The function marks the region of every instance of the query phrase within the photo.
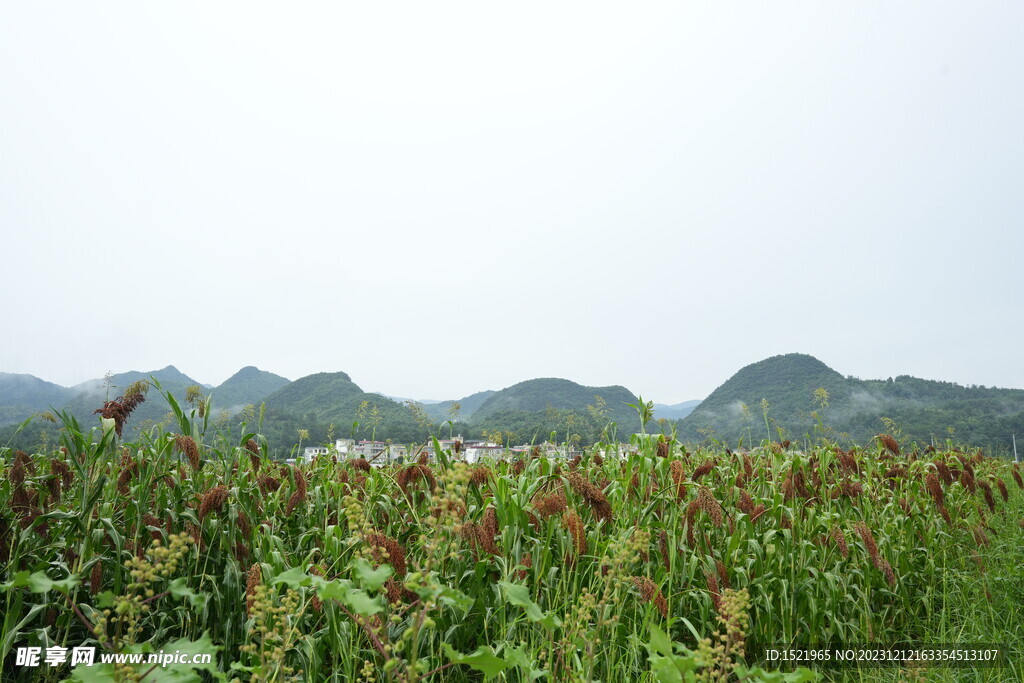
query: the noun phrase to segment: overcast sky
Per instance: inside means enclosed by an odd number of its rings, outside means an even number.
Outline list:
[[[783,352],[810,353],[844,374],[874,379],[903,374],[968,383],[1024,388],[1021,356],[1024,199],[1024,4],[1016,2],[740,3],[285,3],[32,3],[0,4],[0,213],[2,264],[0,371],[30,373],[66,385],[114,372],[175,366],[200,381],[216,384],[250,363],[293,379],[314,372],[344,370],[364,389],[420,398],[454,398],[540,376],[560,376],[589,385],[621,384],[661,403],[704,397],[743,365]]]

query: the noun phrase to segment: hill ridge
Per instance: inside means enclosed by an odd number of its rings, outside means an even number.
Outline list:
[[[906,375],[880,380],[863,380],[841,374],[813,356],[798,353],[773,356],[743,367],[716,389],[679,424],[681,438],[698,442],[710,436],[736,444],[741,438],[748,446],[765,438],[801,438],[822,432],[817,423],[819,417],[825,429],[824,436],[847,442],[864,442],[887,429],[886,418],[906,433],[905,437],[925,441],[948,438],[950,432],[967,438],[990,439],[993,434],[1011,434],[1015,429],[1024,428],[1024,390],[961,386],[955,383],[921,379]],[[814,394],[819,389],[825,389],[828,398]],[[761,399],[767,400],[766,410],[762,409]]]

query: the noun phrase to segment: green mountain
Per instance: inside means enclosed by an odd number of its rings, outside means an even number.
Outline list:
[[[72,396],[72,392],[69,388],[46,381],[29,374],[19,374],[0,372],[0,402],[4,405],[24,405],[40,410],[44,410],[54,406],[61,406]]]
[[[693,412],[679,423],[681,439],[698,441],[710,436],[731,443],[755,444],[768,437],[797,440],[822,433],[813,412],[819,416],[828,437],[844,442],[864,443],[888,428],[884,418],[896,426],[907,439],[928,442],[953,436],[957,441],[997,447],[1009,445],[1009,435],[1024,431],[1024,390],[963,386],[953,383],[919,379],[905,375],[885,380],[863,380],[842,375],[810,355],[788,354],[769,358],[743,368],[706,398]],[[761,400],[767,400],[767,426]],[[819,391],[827,391],[827,402]]]
[[[639,430],[639,419],[635,411],[628,403],[636,404],[639,399],[623,386],[587,387],[565,379],[541,378],[521,382],[494,393],[473,413],[472,426],[480,433],[498,430],[512,432],[515,441],[528,442],[548,439],[553,431],[561,440],[578,434],[581,441],[588,442],[598,439],[609,422],[615,422],[618,435],[627,436]]]
[[[74,395],[70,389],[38,378],[29,374],[17,374],[0,372],[0,426],[20,422],[37,412],[61,407]]]
[[[438,422],[442,422],[449,419],[451,408],[456,403],[460,403],[459,420],[465,421],[471,418],[490,396],[497,392],[491,390],[485,390],[457,400],[448,400],[423,406],[430,417]]]
[[[434,434],[448,417],[452,401],[416,407],[423,412],[419,419],[409,406],[378,394],[364,393],[344,372],[317,374],[302,378],[267,396],[264,432],[276,453],[288,452],[296,444],[301,430],[305,444],[325,443],[330,437],[386,438],[396,442],[424,441],[429,435],[424,419]],[[611,420],[617,422],[619,433],[627,436],[640,427],[636,412],[625,403],[636,403],[638,399],[623,387],[586,387],[567,380],[550,378],[526,381],[497,392],[481,392],[460,400],[462,424],[449,430],[470,438],[501,432],[503,440],[518,443],[544,441],[554,431],[559,439],[575,438],[585,442],[596,440]]]
[[[409,407],[379,394],[363,392],[344,372],[314,374],[294,381],[266,397],[266,421],[264,431],[272,447],[279,451],[287,451],[297,442],[299,430],[309,433],[307,444],[324,443],[333,438],[388,438],[398,442],[424,440],[427,435],[426,429],[419,426]]]
[[[486,399],[474,413],[476,417],[481,418],[505,410],[520,410],[532,412],[543,411],[549,406],[562,410],[586,411],[588,405],[595,405],[595,397],[599,396],[606,402],[610,419],[623,422],[636,417],[635,411],[624,404],[637,402],[638,398],[623,386],[587,387],[565,379],[551,378],[540,378],[521,382],[496,392]]]
[[[248,404],[257,405],[271,394],[283,388],[289,384],[289,380],[273,373],[261,370],[253,366],[245,366],[220,385],[212,389],[215,409],[227,409],[233,411]]]
[[[165,392],[170,392],[180,404],[184,404],[187,387],[199,385],[197,381],[181,372],[172,364],[159,370],[150,372],[131,371],[112,375],[109,379],[109,390],[107,379],[97,379],[84,382],[71,388],[74,395],[63,407],[76,417],[83,426],[94,424],[100,417],[93,412],[101,408],[106,400],[113,400],[122,395],[125,390],[136,381],[143,381],[155,378]],[[171,410],[168,404],[155,388],[150,388],[147,394],[147,399],[132,414],[127,423],[126,429],[132,432],[136,430],[164,420]]]
[[[691,401],[671,406],[655,404],[654,418],[661,424],[647,424],[648,432],[677,428],[679,438],[690,443],[713,438],[733,446],[757,444],[767,438],[775,440],[825,437],[843,444],[866,443],[878,433],[895,430],[907,443],[952,440],[1005,452],[1010,446],[1010,435],[1024,433],[1024,390],[969,386],[904,376],[879,380],[863,380],[842,374],[807,354],[785,354],[745,366],[701,402]],[[431,434],[458,432],[467,438],[486,437],[514,443],[539,442],[550,438],[588,443],[607,437],[625,440],[641,426],[632,405],[639,399],[623,386],[587,387],[565,379],[545,378],[524,381],[501,390],[477,392],[460,400],[460,424],[440,429],[455,401],[410,406],[379,394],[365,392],[344,372],[314,374],[294,381],[248,366],[212,390],[215,411],[266,402],[262,431],[276,455],[283,456],[298,443],[317,444],[344,437],[389,439],[396,442],[423,442]],[[187,388],[199,383],[170,365],[154,372],[126,372],[67,388],[27,375],[0,373],[0,443],[26,449],[57,441],[59,426],[39,420],[15,435],[18,426],[26,417],[52,408],[70,411],[86,428],[99,424],[94,411],[121,394],[134,382],[154,377],[183,404]],[[135,438],[139,430],[168,420],[170,407],[153,388],[128,422],[125,438]],[[606,431],[614,421],[615,433]]]
[[[99,416],[94,412],[101,408],[106,400],[115,400],[134,382],[155,377],[160,383],[163,389],[172,393],[181,405],[185,402],[186,388],[199,383],[171,366],[152,372],[129,372],[113,375],[108,379],[90,380],[65,390],[68,397],[64,402],[55,402],[50,404],[55,409],[69,412],[86,431],[99,425]],[[59,441],[60,425],[36,419],[25,429],[18,433],[16,424],[0,425],[0,444],[27,450],[38,448]],[[170,407],[157,390],[151,387],[148,391],[146,401],[138,406],[127,421],[124,433],[126,439],[135,439],[140,429],[145,429],[158,423],[170,424]],[[0,404],[5,394],[0,393]]]
[[[363,394],[363,390],[355,384],[345,372],[325,373],[309,375],[298,379],[278,389],[264,398],[268,410],[279,410],[302,416],[310,415],[318,419],[335,416],[338,406],[345,404],[354,397]]]

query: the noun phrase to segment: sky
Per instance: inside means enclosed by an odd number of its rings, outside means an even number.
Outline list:
[[[714,3],[133,3],[3,3],[0,7],[0,239],[4,285],[0,303],[0,371],[29,373],[67,386],[111,372],[176,367],[201,382],[217,384],[248,364],[294,379],[315,372],[344,370],[365,390],[426,399],[456,398],[536,377],[564,377],[589,386],[621,385],[664,404],[704,397],[746,364],[780,353],[808,352],[842,373],[868,379],[906,374],[967,384],[1024,388],[1022,279],[1024,208],[1024,4],[1012,2]]]

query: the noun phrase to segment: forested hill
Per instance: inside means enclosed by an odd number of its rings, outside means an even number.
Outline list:
[[[246,366],[212,390],[215,402],[218,407],[228,409],[241,407],[250,404],[257,404],[270,394],[288,385],[290,380],[273,373],[261,370],[253,366]]]
[[[636,418],[636,412],[624,404],[629,403],[636,403],[638,398],[623,386],[590,387],[581,385],[566,379],[554,378],[539,378],[521,382],[496,392],[487,399],[476,412],[477,417],[485,417],[498,412],[510,410],[520,410],[530,412],[545,411],[549,406],[561,410],[586,411],[587,405],[595,405],[595,398],[600,396],[607,405],[610,419],[624,422],[631,417]]]
[[[639,419],[635,410],[627,404],[637,404],[638,398],[623,386],[587,387],[565,379],[553,378],[541,378],[521,382],[497,392],[487,399],[474,414],[473,425],[483,432],[507,431],[526,441],[548,439],[553,431],[563,439],[577,435],[581,441],[588,442],[600,438],[602,430],[611,422],[616,422],[619,435],[626,438],[640,428]]]
[[[62,406],[74,395],[71,389],[40,379],[32,375],[0,372],[0,426],[20,422],[36,412],[48,409],[52,406]]]
[[[163,390],[172,394],[178,402],[184,404],[187,387],[200,385],[197,381],[181,372],[173,364],[158,370],[149,372],[133,371],[115,374],[101,379],[88,380],[71,388],[75,396],[62,408],[73,414],[82,424],[92,424],[97,418],[94,414],[97,408],[101,408],[106,400],[113,400],[122,395],[134,382],[147,381],[155,377]],[[132,414],[127,423],[127,429],[132,432],[164,420],[170,410],[168,404],[156,389],[150,388],[147,393],[147,399]]]
[[[816,411],[831,437],[846,441],[864,442],[888,428],[885,418],[909,439],[925,442],[953,437],[957,441],[987,445],[1008,444],[1009,434],[1024,433],[1024,390],[964,386],[953,383],[920,379],[904,375],[884,380],[864,380],[842,375],[812,356],[801,354],[787,354],[769,358],[745,367],[719,387],[680,423],[680,436],[685,440],[698,441],[711,436],[735,445],[742,438],[744,443],[756,443],[770,435],[774,440],[782,437],[796,440],[815,432],[818,421],[811,413]]]
[[[421,425],[409,407],[379,394],[365,392],[344,372],[318,373],[298,379],[266,397],[266,421],[264,427],[268,440],[275,449],[285,449],[297,441],[300,430],[305,434],[309,444],[326,442],[331,438],[388,438],[396,442],[423,440],[429,434],[425,422]]]
[[[455,400],[428,405],[400,403],[379,394],[365,392],[344,372],[321,372],[292,381],[250,366],[242,369],[218,387],[203,389],[192,405],[212,394],[212,420],[220,426],[245,421],[248,429],[256,429],[260,402],[265,405],[260,429],[275,455],[284,456],[298,444],[323,444],[334,438],[389,439],[395,442],[425,441],[431,434],[460,433],[467,438],[483,437],[508,443],[540,442],[553,437],[586,444],[598,440],[611,421],[618,424],[618,435],[626,439],[640,427],[635,410],[625,404],[639,402],[636,396],[622,386],[587,387],[565,379],[549,378],[529,380],[498,391],[481,391],[459,400],[459,410],[453,410]],[[189,387],[199,390],[199,383],[171,366],[151,373],[129,372],[87,382],[66,390],[72,397],[61,406],[60,391],[52,404],[39,399],[19,411],[21,419],[48,407],[66,408],[85,425],[95,425],[98,419],[94,412],[105,400],[119,397],[133,382],[154,377],[165,391],[174,395],[179,405],[187,408],[185,396]],[[172,430],[168,403],[152,388],[145,401],[133,412],[126,426],[126,437],[160,423]],[[14,437],[15,423],[0,429],[0,442],[32,450],[40,443],[54,443],[59,436],[57,424],[38,423]]]
[[[424,440],[432,433],[460,433],[467,438],[486,437],[508,443],[540,442],[550,438],[553,431],[559,438],[589,443],[597,439],[610,421],[615,421],[626,438],[640,427],[636,412],[625,403],[636,403],[638,399],[623,386],[587,387],[568,380],[552,378],[529,380],[496,392],[481,392],[461,400],[455,424],[445,424],[452,416],[453,400],[431,405],[401,404],[378,394],[365,393],[344,373],[322,373],[299,379],[267,397],[266,430],[270,442],[281,447],[294,442],[300,429],[309,434],[309,443],[322,442],[332,433],[335,437],[387,438],[397,442]]]
[[[0,374],[0,444],[25,449],[35,448],[40,443],[53,443],[58,437],[58,427],[51,423],[35,419],[27,429],[16,434],[19,422],[33,415],[47,411],[67,411],[87,429],[98,424],[96,412],[106,401],[118,398],[135,382],[156,379],[163,391],[172,394],[179,405],[186,406],[188,390],[191,386],[199,390],[196,400],[212,392],[215,419],[223,419],[225,411],[234,415],[243,404],[259,404],[270,391],[268,386],[278,387],[289,380],[254,368],[244,368],[220,386],[213,389],[203,388],[198,381],[170,365],[155,371],[129,371],[86,381],[71,387],[64,387],[40,380],[30,375]],[[171,408],[160,392],[151,385],[146,394],[146,400],[135,409],[126,422],[125,436],[134,439],[139,431],[160,424],[171,425]],[[9,377],[19,378],[15,381],[4,382]]]
[[[623,386],[589,387],[561,378],[530,379],[497,391],[482,391],[459,400],[427,405],[397,402],[379,394],[365,392],[345,372],[317,373],[292,381],[250,366],[242,369],[219,386],[200,393],[213,397],[212,419],[220,426],[246,421],[252,429],[259,405],[265,403],[264,421],[260,428],[275,455],[284,455],[300,442],[311,446],[344,437],[388,439],[398,442],[424,441],[431,434],[456,434],[517,444],[554,440],[587,443],[610,437],[625,441],[641,428],[637,414],[629,404],[639,404],[639,398]],[[777,440],[824,436],[844,444],[865,443],[882,431],[901,431],[906,441],[930,442],[953,438],[956,442],[1005,449],[1012,434],[1024,435],[1024,390],[968,386],[903,376],[881,380],[863,380],[841,374],[812,356],[794,353],[772,357],[742,368],[679,421],[673,411],[690,409],[688,404],[658,407],[647,431],[677,431],[680,440],[694,443],[713,438],[732,446],[757,444],[766,438]],[[154,378],[184,406],[188,387],[198,390],[198,382],[171,365],[155,372],[128,372],[66,388],[26,375],[0,374],[0,443],[28,450],[57,439],[58,425],[37,421],[14,437],[20,420],[50,408],[67,410],[85,425],[98,425],[95,410],[120,395],[135,381]],[[145,401],[132,415],[126,427],[128,437],[157,424],[171,425],[167,402],[152,388]]]
[[[352,381],[349,375],[343,372],[322,372],[303,377],[287,385],[268,395],[265,399],[268,409],[285,409],[300,414],[312,414],[319,418],[330,415],[338,405],[353,397],[363,393],[362,389]]]
[[[459,406],[457,411],[458,417],[462,419],[470,419],[489,397],[496,393],[494,390],[484,390],[458,400],[448,400],[424,406],[431,418],[440,422],[449,419],[453,412],[453,407],[457,402]]]

